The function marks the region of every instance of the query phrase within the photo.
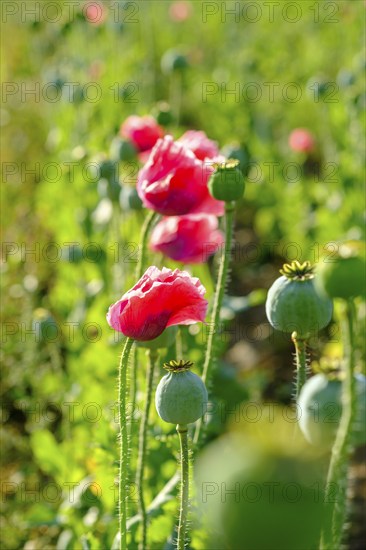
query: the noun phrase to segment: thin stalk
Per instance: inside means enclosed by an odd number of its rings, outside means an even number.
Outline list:
[[[215,334],[218,328],[222,304],[225,292],[227,278],[231,255],[233,232],[233,222],[235,206],[235,202],[230,202],[225,204],[225,245],[222,252],[218,277],[215,292],[213,308],[210,321],[210,326],[204,364],[202,378],[204,384],[208,380],[215,360],[215,345],[214,347]],[[203,421],[202,417],[197,423],[193,441],[196,445],[199,440]]]
[[[346,489],[348,464],[352,446],[352,434],[356,413],[357,401],[354,372],[355,362],[354,322],[355,318],[354,303],[350,299],[347,303],[344,338],[345,346],[345,378],[342,388],[342,414],[334,445],[333,445],[331,458],[328,473],[325,500],[327,511],[327,523],[324,529],[321,544],[321,550],[333,550],[340,547],[343,528],[346,518]],[[337,499],[334,503],[334,487],[337,492]]]
[[[175,122],[176,126],[179,126],[180,120],[180,115],[182,102],[183,86],[183,77],[181,71],[173,71],[171,76],[170,85],[170,104],[172,105],[175,118]]]
[[[140,240],[140,244],[141,250],[138,263],[136,269],[136,277],[139,281],[144,272],[146,261],[146,257],[147,241],[149,234],[151,228],[158,215],[155,211],[151,211],[145,219],[141,232]]]
[[[148,350],[149,363],[147,373],[146,396],[145,406],[140,426],[139,439],[139,446],[137,468],[137,478],[136,476],[138,491],[138,507],[142,525],[142,533],[141,540],[139,544],[139,550],[146,550],[147,546],[147,515],[145,503],[143,486],[146,454],[147,432],[149,420],[149,416],[153,389],[154,370],[159,354],[151,350]]]
[[[141,248],[138,262],[136,268],[136,280],[139,280],[143,275],[146,265],[146,256],[147,242],[150,231],[158,215],[156,212],[152,211],[146,217],[142,227],[140,239],[140,246]],[[133,421],[134,423],[133,415],[136,405],[137,385],[137,374],[138,352],[137,348],[133,356],[132,369],[132,382],[130,394],[131,401],[133,405],[130,426],[130,431],[132,434]]]
[[[180,506],[179,522],[178,527],[177,550],[185,550],[185,545],[188,516],[189,498],[189,459],[188,436],[187,425],[182,425],[178,424],[176,428],[179,436],[180,444],[181,477]]]
[[[119,516],[120,550],[127,550],[127,530],[126,526],[127,518],[127,507],[126,503],[127,497],[127,492],[126,488],[128,477],[128,440],[126,416],[126,397],[127,375],[128,359],[134,340],[127,337],[121,356],[119,366],[119,388],[118,392],[119,398],[119,413],[120,435],[120,458],[119,481]]]
[[[176,338],[175,342],[176,348],[176,353],[175,355],[178,361],[180,359],[183,357],[183,340],[182,336],[181,327],[178,327],[177,335]]]
[[[301,390],[306,381],[307,377],[306,366],[306,350],[307,340],[305,339],[298,338],[296,332],[293,332],[291,337],[295,347],[296,376],[296,402],[298,402]]]
[[[130,384],[130,392],[131,406],[130,429],[130,436],[132,436],[134,423],[135,423],[135,419],[134,415],[136,410],[136,398],[138,387],[137,372],[138,349],[136,345],[132,358],[132,374]]]

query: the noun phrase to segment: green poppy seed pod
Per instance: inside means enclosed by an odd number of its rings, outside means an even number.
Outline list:
[[[201,378],[189,370],[193,363],[181,361],[180,362],[172,361],[163,366],[169,371],[161,380],[156,390],[155,401],[156,409],[159,415],[165,422],[184,425],[189,424],[194,422],[204,415],[207,409],[208,394],[205,386]]]
[[[37,342],[55,342],[59,336],[59,330],[56,321],[52,315],[49,311],[43,308],[37,308],[34,312],[33,318],[32,327],[35,332]]]
[[[99,165],[100,174],[100,178],[104,178],[108,180],[114,179],[116,175],[117,171],[117,166],[115,162],[107,159],[107,160],[102,161]]]
[[[331,448],[334,442],[341,416],[342,410],[342,381],[336,378],[331,378],[325,374],[319,373],[314,376],[307,381],[302,388],[298,402],[299,412],[299,426],[305,438],[312,444],[320,447]],[[353,444],[360,446],[366,443],[366,428],[364,420],[366,413],[366,377],[358,373],[355,377],[356,392],[357,400],[355,424],[353,428],[352,440]]]
[[[245,181],[242,173],[239,167],[240,161],[229,159],[228,161],[221,164],[213,164],[216,169],[210,178],[208,183],[208,187],[211,194],[215,199],[230,202],[242,198],[245,188]]]
[[[297,338],[303,339],[310,337],[329,324],[332,316],[333,307],[331,299],[318,293],[313,281],[314,274],[309,262],[300,263],[295,261],[290,264],[285,264],[281,270],[282,276],[275,281],[268,292],[266,303],[266,312],[268,320],[275,329],[288,333],[297,332]]]
[[[332,298],[340,298],[347,299],[366,295],[366,261],[364,251],[364,243],[351,242],[340,245],[337,254],[323,259],[319,264],[317,271],[316,285],[320,292]]]
[[[113,159],[120,161],[126,162],[135,160],[137,156],[137,151],[135,147],[131,141],[117,137],[112,141],[110,152]]]
[[[163,126],[167,126],[170,125],[174,121],[174,117],[169,104],[165,102],[159,102],[156,106],[153,113],[155,117],[158,124]]]
[[[143,208],[143,204],[137,192],[136,188],[126,186],[122,188],[122,192],[120,195],[120,204],[123,209],[130,210],[140,210]]]
[[[171,73],[175,71],[181,71],[187,68],[189,64],[186,56],[175,49],[170,50],[166,51],[161,60],[161,66],[163,73],[167,74]]]

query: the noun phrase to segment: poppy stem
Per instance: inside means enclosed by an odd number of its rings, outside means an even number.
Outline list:
[[[349,300],[346,307],[346,313],[344,339],[346,360],[345,365],[345,377],[342,387],[342,414],[335,441],[332,450],[326,485],[325,502],[328,509],[327,522],[322,535],[320,550],[332,550],[341,546],[342,533],[346,518],[346,493],[348,461],[352,447],[352,436],[357,406],[357,400],[354,371],[355,363],[354,323],[355,319],[355,309],[353,301]],[[337,497],[334,501],[334,487],[337,492]]]
[[[210,321],[209,332],[202,377],[203,383],[209,383],[209,379],[211,372],[216,360],[215,353],[215,334],[219,327],[220,313],[225,292],[228,273],[231,255],[233,232],[233,223],[235,206],[235,202],[227,202],[225,205],[225,245],[222,251],[219,270],[214,299],[214,303]],[[202,418],[197,421],[193,442],[197,444],[199,440],[203,422]]]
[[[140,249],[139,261],[137,265],[136,272],[136,278],[139,280],[142,276],[144,272],[146,262],[147,248],[147,242],[149,234],[153,224],[158,216],[158,215],[155,211],[151,211],[147,216],[142,227],[140,239]]]
[[[132,411],[130,419],[130,425],[129,432],[131,436],[133,432],[134,421],[135,421],[134,417],[134,413],[136,409],[136,398],[138,390],[137,370],[138,352],[138,347],[136,346],[133,353],[132,358],[131,366],[132,374],[130,381],[130,389],[131,411]]]
[[[189,458],[188,435],[187,425],[178,424],[176,428],[179,436],[180,444],[181,481],[180,500],[180,508],[179,521],[177,533],[178,533],[177,542],[177,550],[185,550],[185,543],[188,517],[189,497]]]
[[[146,264],[146,256],[147,242],[149,235],[151,229],[154,223],[158,216],[157,212],[151,211],[146,217],[142,227],[140,239],[140,251],[139,260],[136,269],[136,279],[139,280],[142,276],[144,272]],[[132,379],[133,383],[131,389],[131,401],[134,407],[136,402],[137,384],[137,372],[138,352],[137,348],[133,357],[132,368]],[[132,431],[132,426],[133,418],[131,418],[131,433]]]
[[[119,546],[120,550],[127,550],[127,530],[126,526],[127,516],[127,491],[128,469],[128,440],[126,414],[126,397],[127,375],[128,359],[134,340],[130,338],[127,338],[124,345],[119,364],[118,378],[119,390],[118,388],[119,406],[120,443],[120,457],[119,480],[119,529],[120,537]]]
[[[154,371],[158,358],[158,353],[152,350],[147,351],[149,361],[147,373],[146,396],[145,406],[140,425],[139,440],[139,446],[137,468],[137,474],[136,478],[138,490],[138,503],[139,513],[141,517],[142,529],[142,536],[139,545],[139,550],[146,550],[147,546],[147,516],[143,488],[147,440],[147,432],[153,387]]]
[[[298,402],[301,390],[306,381],[307,377],[306,368],[306,360],[307,358],[306,353],[306,349],[307,341],[304,339],[298,338],[296,332],[293,332],[291,336],[293,342],[295,347],[295,354],[296,376],[296,402]]]

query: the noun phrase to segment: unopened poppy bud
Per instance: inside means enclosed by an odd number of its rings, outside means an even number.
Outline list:
[[[221,164],[214,164],[215,170],[208,183],[209,190],[211,194],[215,199],[229,202],[237,200],[243,197],[245,186],[245,181],[242,173],[239,167],[239,161],[231,159]]]

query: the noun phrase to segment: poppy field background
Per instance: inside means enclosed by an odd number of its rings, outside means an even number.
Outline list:
[[[233,146],[241,149],[246,182],[245,196],[237,203],[230,275],[218,335],[220,358],[211,389],[215,409],[208,426],[208,441],[226,432],[238,404],[277,402],[288,406],[293,394],[293,352],[290,336],[272,330],[264,313],[265,296],[283,263],[294,260],[315,262],[337,252],[337,241],[363,239],[365,64],[363,50],[365,3],[361,1],[241,2],[3,2],[2,9],[2,200],[3,240],[2,285],[3,326],[2,339],[3,374],[2,379],[2,549],[110,549],[117,531],[116,500],[117,447],[116,378],[122,339],[106,323],[107,307],[134,285],[140,235],[147,209],[131,207],[131,198],[141,164],[134,160],[118,163],[117,186],[109,187],[100,175],[100,163],[109,158],[121,125],[130,114],[156,116],[165,132],[177,138],[189,129],[203,130],[224,152]],[[145,498],[150,503],[175,472],[178,443],[173,425],[164,424],[152,409]],[[217,271],[217,256],[188,266],[149,250],[149,266],[188,269],[207,289],[206,298],[212,301]],[[172,497],[156,510],[149,527],[150,548],[173,548],[171,538],[177,515],[177,501]],[[343,352],[337,318],[312,342],[311,361],[319,363],[322,357],[337,363]],[[183,351],[195,365],[193,371],[200,375],[209,326],[197,325],[179,328]],[[147,360],[143,349],[138,350],[137,403],[130,408],[131,449],[136,451]],[[190,548],[208,550],[208,536],[192,501]],[[307,128],[316,143],[311,154],[291,149],[288,138],[295,128]],[[358,304],[358,365],[365,364],[362,340],[365,306]],[[136,489],[131,479],[129,510],[132,517],[136,512]],[[171,347],[160,356],[160,363],[175,358]],[[86,5],[98,5],[88,20]],[[131,452],[131,468],[135,467],[136,453]],[[156,375],[156,384],[163,374],[162,367]]]

